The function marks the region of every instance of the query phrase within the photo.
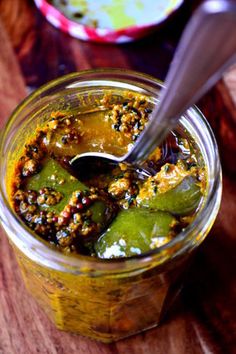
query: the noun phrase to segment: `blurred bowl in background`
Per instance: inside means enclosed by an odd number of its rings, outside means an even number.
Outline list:
[[[143,37],[149,34],[155,30],[159,24],[165,20],[182,4],[183,0],[90,0],[34,0],[37,7],[51,24],[74,37],[82,40],[106,43],[120,43],[129,42]]]

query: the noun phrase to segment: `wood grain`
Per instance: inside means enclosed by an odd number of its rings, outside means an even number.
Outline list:
[[[160,327],[109,345],[98,343],[82,337],[56,330],[25,289],[14,256],[2,230],[0,234],[0,354],[121,354],[125,353],[130,354],[203,354],[232,354],[236,352],[236,309],[235,305],[236,289],[235,271],[236,267],[235,250],[236,238],[234,222],[236,218],[236,185],[235,181],[236,171],[235,163],[236,145],[236,114],[234,102],[236,98],[234,87],[236,72],[231,72],[198,103],[210,121],[218,141],[223,166],[224,188],[222,204],[218,218],[207,240],[202,244],[191,268],[181,296],[166,320]],[[73,71],[108,66],[128,68],[145,72],[160,78],[164,78],[178,39],[183,27],[193,8],[200,1],[186,1],[185,6],[153,35],[141,41],[121,46],[106,46],[80,42],[58,31],[45,21],[30,1],[18,0],[0,1],[0,15],[3,19],[8,35],[0,23],[0,124],[6,119],[15,106],[26,94],[26,85],[35,88],[49,80]],[[15,26],[16,19],[20,26]]]
[[[234,65],[234,66],[230,68],[228,72],[224,75],[224,80],[225,84],[229,91],[232,99],[235,105],[236,105],[236,65]]]
[[[1,72],[0,87],[1,106],[0,113],[0,129],[4,122],[18,103],[25,97],[26,91],[24,81],[20,71],[19,65],[14,55],[13,50],[8,37],[1,22],[0,23],[0,45],[1,49],[0,60],[0,74]]]

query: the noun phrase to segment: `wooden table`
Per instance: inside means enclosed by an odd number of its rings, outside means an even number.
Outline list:
[[[236,150],[236,69],[232,70],[198,103],[211,123],[217,138],[222,160],[224,180],[224,188],[222,204],[217,220],[209,236],[200,248],[193,265],[189,271],[189,276],[179,300],[166,320],[160,327],[109,345],[102,344],[82,337],[56,330],[25,289],[13,254],[6,237],[2,231],[0,241],[0,354],[76,354],[106,354],[110,353],[165,354],[236,353],[236,308],[235,304],[236,292],[236,280],[235,276],[236,262],[235,254],[236,234],[234,223],[236,219],[236,166],[235,162]],[[186,1],[184,7],[169,20],[153,35],[141,41],[121,46],[110,45],[108,46],[82,42],[58,31],[45,21],[30,1],[21,0],[0,1],[0,121],[1,127],[18,102],[27,94],[28,88],[33,89],[54,78],[73,71],[98,67],[120,67],[143,71],[163,80],[182,29],[195,5],[201,1]]]

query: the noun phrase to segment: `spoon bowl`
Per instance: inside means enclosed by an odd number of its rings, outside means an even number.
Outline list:
[[[100,152],[89,152],[80,154],[71,159],[69,163],[74,171],[76,171],[76,177],[82,181],[93,177],[97,174],[104,173],[111,171],[115,166],[125,161],[125,156],[127,155],[121,157],[117,157],[111,154]],[[155,174],[156,172],[155,170],[147,167],[141,166],[137,166],[133,164],[127,164],[128,168],[136,171],[140,179],[145,179]]]

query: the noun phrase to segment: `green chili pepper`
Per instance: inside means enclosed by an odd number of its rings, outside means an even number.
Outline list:
[[[40,172],[28,178],[26,188],[32,190],[39,191],[43,187],[52,188],[61,193],[62,193],[63,197],[60,202],[55,205],[46,207],[46,210],[55,212],[60,213],[68,203],[69,200],[73,192],[78,190],[84,192],[88,190],[88,187],[75,178],[71,177],[70,173],[59,164],[56,160],[50,158],[43,162],[43,166]],[[108,220],[112,216],[112,212],[109,204],[107,204],[102,200],[96,200],[89,208],[92,212],[92,221],[99,223],[104,226]]]
[[[59,212],[64,208],[67,203],[73,192],[77,190],[84,191],[89,189],[85,185],[76,179],[71,177],[68,171],[65,170],[58,162],[53,159],[49,158],[49,159],[45,160],[43,164],[42,168],[40,172],[28,178],[27,183],[27,189],[38,191],[43,187],[52,188],[61,193],[62,193],[63,197],[61,201],[57,204],[47,209]]]
[[[187,215],[194,211],[197,207],[201,199],[202,195],[200,188],[197,184],[195,177],[189,176],[183,179],[181,183],[174,188],[164,193],[157,193],[152,197],[148,199],[144,199],[139,201],[140,206],[169,212],[176,215]]]
[[[95,244],[95,251],[97,256],[101,258],[107,258],[126,257],[136,255],[157,247],[167,242],[171,239],[170,234],[171,228],[176,222],[175,218],[167,212],[157,211],[152,211],[141,208],[133,208],[126,210],[122,210],[117,216],[105,233],[99,238]]]

